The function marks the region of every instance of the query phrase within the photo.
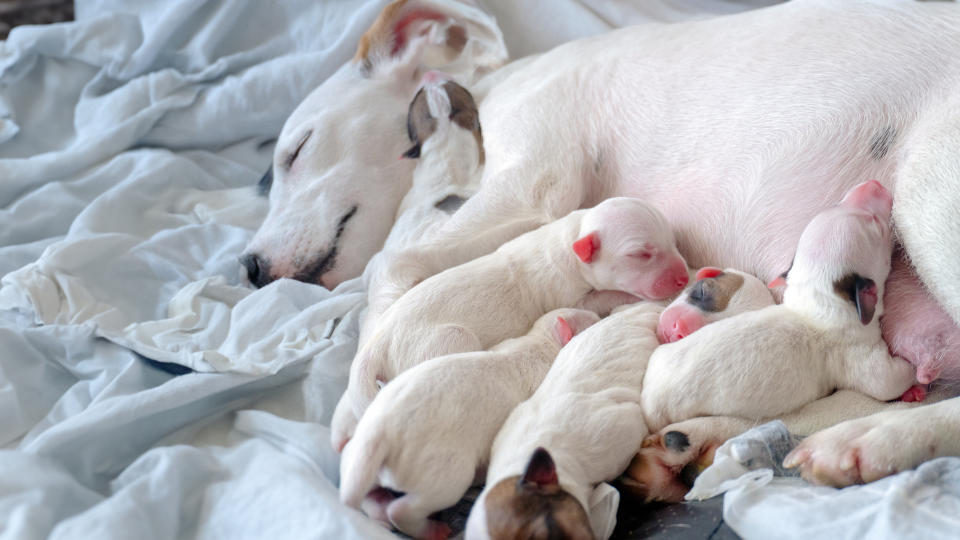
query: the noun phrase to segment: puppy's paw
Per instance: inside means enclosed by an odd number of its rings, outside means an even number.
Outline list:
[[[814,434],[806,439],[783,460],[786,468],[798,468],[803,478],[813,483],[837,487],[873,481],[912,468],[937,455],[938,441],[934,430],[929,429],[916,421],[913,411],[899,411],[895,413],[885,413],[842,423]]]
[[[918,384],[912,386],[901,395],[900,400],[906,402],[922,402],[926,397],[927,391],[925,385]]]
[[[646,501],[680,502],[692,486],[694,481],[701,471],[712,463],[715,450],[723,441],[705,437],[699,430],[689,430],[684,428],[684,423],[670,426],[646,438],[625,473],[620,479],[620,483],[627,492]]]

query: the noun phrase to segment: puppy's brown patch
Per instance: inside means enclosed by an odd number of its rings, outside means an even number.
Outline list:
[[[483,164],[485,160],[483,141],[477,106],[470,92],[460,85],[452,81],[448,81],[443,85],[451,104],[451,120],[460,127],[467,130],[472,131],[478,147],[479,159],[479,164]]]
[[[567,538],[577,540],[585,540],[594,538],[587,514],[577,500],[558,485],[538,486],[520,482],[520,476],[513,476],[500,481],[490,491],[485,500],[488,532],[492,538],[505,538],[544,539]]]
[[[723,312],[727,307],[730,300],[743,285],[744,279],[740,274],[723,273],[718,276],[701,280],[696,283],[687,300],[690,304],[694,305],[707,312]]]

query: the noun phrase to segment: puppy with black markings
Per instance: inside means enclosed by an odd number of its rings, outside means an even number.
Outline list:
[[[912,365],[891,355],[881,337],[878,319],[882,311],[883,286],[890,269],[892,242],[888,225],[892,203],[891,194],[877,182],[871,180],[850,190],[838,205],[817,215],[807,226],[800,239],[782,304],[743,314],[710,325],[687,338],[661,347],[651,357],[643,384],[643,408],[649,430],[656,431],[669,424],[700,416],[721,415],[760,418],[786,413],[839,389],[857,390],[881,401],[899,398],[916,380]]]
[[[556,308],[576,306],[605,314],[617,305],[644,299],[660,300],[672,296],[689,282],[687,266],[677,250],[674,235],[662,213],[637,198],[611,198],[590,209],[578,211],[509,242],[495,252],[433,276],[405,294],[386,310],[374,334],[353,360],[347,389],[335,411],[332,424],[332,445],[338,449],[349,439],[357,422],[378,391],[378,382],[387,383],[404,371],[424,361],[448,354],[482,350],[525,332],[540,316]]]
[[[457,354],[431,360],[414,367],[400,375],[379,393],[359,423],[355,436],[345,447],[341,464],[341,499],[354,508],[362,507],[371,516],[415,537],[444,537],[450,530],[445,524],[429,519],[430,515],[457,502],[487,465],[494,437],[513,408],[532,394],[545,375],[560,349],[576,334],[600,320],[594,312],[567,308],[552,311],[539,319],[527,335],[505,341],[488,351]]]

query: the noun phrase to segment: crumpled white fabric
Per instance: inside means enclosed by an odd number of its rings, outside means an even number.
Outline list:
[[[617,511],[620,499],[619,491],[609,484],[604,482],[599,484],[593,491],[588,502],[588,515],[594,535],[600,540],[607,540],[613,534],[616,524]]]
[[[960,527],[960,458],[941,458],[922,464],[918,468],[867,484],[838,489],[811,485],[799,478],[797,472],[782,468],[782,460],[798,441],[779,420],[756,427],[724,443],[716,452],[715,462],[698,477],[687,499],[703,499],[724,493],[723,518],[733,530],[746,539],[851,539],[956,538]]]

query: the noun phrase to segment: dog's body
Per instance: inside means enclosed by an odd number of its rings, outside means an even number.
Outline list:
[[[393,276],[403,288],[435,272],[495,249],[509,238],[609,196],[640,195],[660,208],[677,228],[682,252],[693,265],[708,263],[741,268],[767,281],[785,270],[804,225],[848,189],[868,177],[892,188],[896,202],[892,211],[900,242],[911,264],[894,265],[883,332],[894,352],[924,366],[959,364],[960,268],[960,9],[956,5],[923,1],[888,4],[808,0],[704,22],[668,26],[643,25],[556,47],[553,51],[509,65],[480,82],[485,87],[480,112],[488,159],[479,193],[446,226],[435,247],[409,253],[393,264],[403,270]],[[394,97],[403,78],[389,78],[381,68],[384,48],[369,47],[410,26],[408,16],[423,8],[411,0],[387,8],[345,72],[360,73],[373,65],[369,84],[381,97],[338,91],[337,98],[308,104],[325,111],[309,122],[286,128],[277,147],[276,167],[283,167],[299,140],[293,129],[303,124],[320,129],[333,112],[361,110],[371,100]],[[404,149],[401,115],[414,84],[398,100],[396,122],[380,116],[381,124],[349,136],[351,164],[390,148]],[[898,435],[900,415],[876,424],[870,441],[889,453],[889,463],[918,463],[930,456],[930,446],[923,437],[899,441],[893,449],[876,443]],[[329,286],[360,271],[345,264],[348,252],[363,261],[369,256],[368,246],[340,240],[340,256],[316,280]],[[334,223],[320,223],[317,237],[334,238],[337,216],[345,216],[354,200],[342,197],[320,197]],[[374,173],[363,186],[398,205],[403,193],[402,182],[390,177],[390,191],[380,189],[381,179]],[[294,256],[271,265],[269,277],[306,275]],[[945,452],[958,446],[957,429],[942,429],[931,435]],[[936,405],[945,424],[960,418],[960,400]],[[393,63],[418,62],[394,41]],[[332,170],[341,163],[319,154],[311,163]],[[276,222],[265,223],[258,245],[266,245]],[[862,452],[882,471],[884,452]],[[395,138],[359,143],[371,134],[395,134]],[[262,276],[262,265],[248,264],[252,278]],[[346,223],[345,239],[360,222]]]
[[[375,485],[404,493],[403,498],[389,499],[381,495],[380,499],[364,505],[372,517],[385,519],[409,535],[422,536],[432,525],[426,522],[429,515],[458,501],[487,464],[494,437],[513,407],[530,396],[540,383],[560,349],[571,337],[600,319],[592,312],[567,308],[553,311],[541,317],[528,334],[499,344],[489,351],[457,354],[428,361],[403,373],[381,391],[359,423],[355,436],[345,448],[341,466],[341,498],[355,508]]]

